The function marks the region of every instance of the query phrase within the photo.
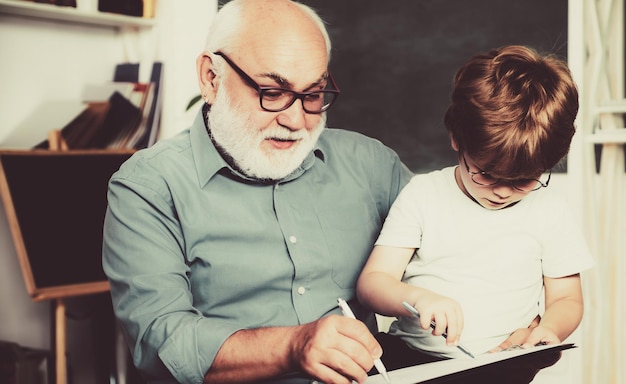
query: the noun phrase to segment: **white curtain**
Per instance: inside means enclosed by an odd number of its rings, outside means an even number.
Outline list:
[[[584,160],[584,211],[585,227],[596,264],[593,269],[583,274],[583,285],[586,308],[583,323],[583,338],[584,384],[626,384],[625,352],[626,336],[624,329],[626,325],[626,243],[623,236],[626,225],[626,197],[624,161],[624,114],[626,107],[624,96],[624,25],[623,0],[586,0],[587,17],[585,29],[587,39],[588,64],[585,75],[585,94],[581,107],[586,118],[584,122],[585,139]],[[602,147],[599,173],[596,173],[596,161],[593,150],[595,143]]]
[[[584,8],[584,22],[576,27],[581,30],[584,43],[584,61],[581,88],[581,129],[583,133],[583,155],[584,171],[583,196],[584,206],[583,215],[587,239],[595,259],[595,266],[583,274],[583,287],[585,298],[585,314],[582,327],[583,384],[626,384],[626,182],[624,147],[626,132],[624,125],[624,116],[626,112],[624,60],[624,0],[582,0],[582,4],[574,0],[568,3],[579,9]],[[602,147],[599,173],[596,172],[594,144]]]
[[[623,146],[619,144],[603,144],[600,174],[591,173],[587,183],[587,223],[588,239],[596,261],[595,267],[583,275],[586,308],[583,327],[584,384],[626,384],[626,242],[625,238],[626,218],[626,196]]]

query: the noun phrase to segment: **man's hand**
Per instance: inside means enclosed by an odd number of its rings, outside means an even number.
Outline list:
[[[505,340],[499,345],[495,348],[489,351],[490,353],[499,352],[503,350],[507,349],[515,345],[522,345],[526,342],[534,328],[538,327],[541,318],[538,314],[533,320],[530,325],[526,328],[520,328],[515,331]]]
[[[338,315],[332,315],[304,325],[281,327],[265,327],[241,330],[234,333],[223,343],[210,368],[205,375],[204,382],[236,383],[257,382],[294,374],[311,376],[326,383],[340,383],[349,384],[353,381],[363,383],[374,364],[374,360],[382,355],[381,347],[364,323],[358,320]]]
[[[301,370],[325,383],[341,383],[350,384],[353,380],[362,384],[367,378],[367,374],[373,366],[374,359],[379,358],[382,354],[381,348],[364,323],[360,321],[336,315],[332,315],[305,325],[294,335],[291,355],[292,363],[296,369]]]

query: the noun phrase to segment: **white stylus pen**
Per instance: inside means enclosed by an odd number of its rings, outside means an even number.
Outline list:
[[[419,319],[420,315],[418,311],[411,305],[405,301],[402,304],[412,315]],[[476,357],[466,348],[463,345],[459,344],[457,346],[461,351],[467,355],[472,358]],[[433,321],[430,322],[430,327],[434,330],[437,324]],[[447,333],[445,332],[441,335],[445,338],[447,338]]]
[[[344,316],[354,319],[356,319],[355,315],[350,308],[345,300],[338,298],[337,301],[340,308]],[[378,371],[388,383],[391,383],[386,369],[380,358],[374,360],[374,364]]]

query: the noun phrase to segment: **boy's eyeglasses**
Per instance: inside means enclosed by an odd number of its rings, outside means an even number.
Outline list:
[[[297,92],[286,88],[261,86],[256,82],[223,53],[218,51],[213,53],[222,57],[239,76],[245,82],[251,87],[257,91],[259,95],[260,105],[263,110],[271,112],[278,112],[288,109],[298,98],[302,102],[303,108],[306,113],[313,114],[318,114],[327,111],[336,99],[340,92],[333,78],[332,74],[328,71],[328,77],[333,89],[326,89],[307,92]]]
[[[467,171],[474,183],[483,186],[493,186],[497,184],[509,184],[515,189],[522,192],[529,192],[537,190],[543,187],[547,187],[549,183],[551,175],[551,168],[548,172],[547,178],[545,182],[543,182],[537,179],[526,179],[524,178],[520,179],[508,180],[496,178],[484,171],[474,172],[470,170],[464,154],[462,156]]]

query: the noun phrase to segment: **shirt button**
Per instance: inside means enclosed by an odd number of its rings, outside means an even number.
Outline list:
[[[305,287],[301,286],[297,289],[298,294],[303,295],[306,291]]]
[[[293,235],[289,237],[289,241],[293,244],[294,244],[298,241],[297,240],[296,236],[293,236]]]

